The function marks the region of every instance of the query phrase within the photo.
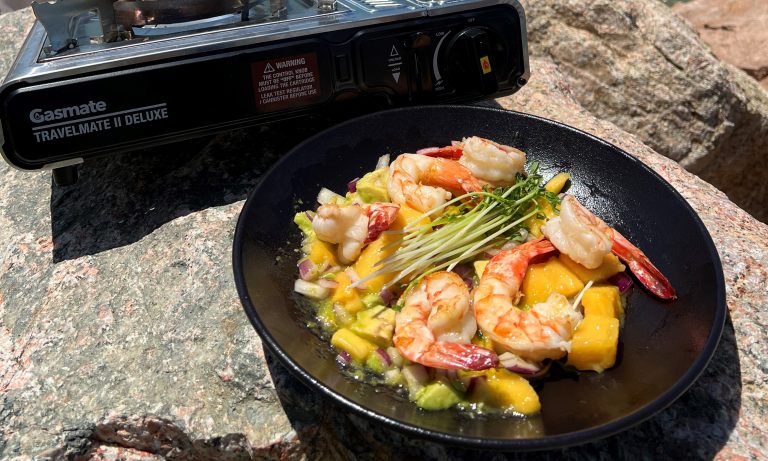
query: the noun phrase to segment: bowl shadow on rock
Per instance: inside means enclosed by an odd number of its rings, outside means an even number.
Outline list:
[[[310,459],[324,459],[373,460],[520,460],[664,459],[713,459],[726,443],[737,422],[741,398],[741,377],[737,345],[732,322],[728,315],[721,340],[711,361],[698,380],[672,405],[648,420],[628,430],[601,440],[577,446],[553,450],[533,452],[497,452],[468,449],[422,440],[385,428],[357,415],[348,413],[326,398],[314,392],[289,372],[269,350],[265,348],[267,363],[281,403],[301,442],[305,455]]]
[[[77,258],[134,243],[171,220],[203,209],[229,204],[246,198],[261,176],[279,157],[301,141],[333,123],[331,119],[317,116],[226,132],[213,137],[201,138],[129,153],[108,156],[86,162],[80,169],[78,182],[73,185],[61,187],[51,184],[51,213],[54,262]]]

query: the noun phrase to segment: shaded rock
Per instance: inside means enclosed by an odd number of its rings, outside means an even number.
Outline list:
[[[768,94],[750,77],[717,59],[685,21],[657,0],[539,0],[527,2],[530,47],[532,55],[549,56],[563,71],[579,103],[599,118],[610,120],[625,130],[637,135],[646,144],[722,190],[735,202],[760,220],[768,221]],[[541,76],[532,73],[532,80]]]
[[[768,2],[761,0],[696,0],[686,3],[676,4],[672,9],[691,22],[703,41],[708,44],[719,58],[738,67],[760,82],[762,87],[768,90],[768,26]]]

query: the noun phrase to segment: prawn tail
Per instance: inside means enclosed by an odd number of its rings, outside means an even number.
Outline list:
[[[628,265],[631,271],[646,288],[661,299],[670,300],[677,298],[676,292],[670,282],[639,248],[636,247],[618,232],[613,230],[613,239],[612,252],[621,260]]]
[[[453,160],[457,160],[461,158],[463,154],[463,147],[460,145],[450,145],[452,146],[440,147],[436,147],[420,149],[417,153],[421,155],[424,155],[432,157],[445,158]]]
[[[537,256],[544,255],[553,252],[557,250],[550,240],[543,238],[526,243],[517,248],[523,249],[529,254],[531,259]]]
[[[396,204],[377,202],[364,207],[363,211],[369,219],[367,235],[363,244],[367,244],[377,239],[383,232],[389,228],[396,219],[400,206]]]
[[[471,344],[467,344],[439,341],[432,344],[428,350],[423,354],[419,358],[418,362],[429,367],[445,369],[472,370],[482,370],[495,367],[499,362],[498,357],[494,351]]]
[[[434,163],[427,174],[422,183],[440,187],[449,191],[454,195],[461,195],[465,193],[481,191],[483,188],[482,183],[463,165],[456,161],[444,158],[436,158]]]

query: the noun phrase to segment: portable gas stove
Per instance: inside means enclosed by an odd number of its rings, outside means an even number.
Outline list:
[[[99,155],[128,151],[248,125],[341,107],[381,109],[395,106],[469,101],[513,93],[526,83],[529,76],[525,16],[518,0],[151,0],[60,0],[50,3],[32,3],[37,20],[0,90],[1,146],[7,162],[24,170],[52,169],[57,184],[76,181],[76,164]]]

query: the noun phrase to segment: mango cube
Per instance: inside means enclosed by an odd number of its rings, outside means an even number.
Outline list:
[[[319,266],[325,264],[328,266],[333,266],[339,264],[335,254],[335,250],[334,245],[329,244],[320,240],[315,237],[310,246],[310,251],[308,257],[314,264]]]
[[[538,198],[537,203],[540,208],[539,213],[543,215],[544,220],[537,216],[533,216],[527,219],[524,223],[525,226],[533,237],[538,238],[542,236],[541,227],[545,224],[547,220],[555,216],[555,211],[551,205],[550,202],[543,198]]]
[[[351,284],[351,280],[347,274],[343,272],[337,274],[335,279],[338,285],[334,290],[331,300],[332,304],[341,304],[346,311],[351,314],[357,313],[364,308],[364,304],[359,293],[356,289],[349,286]]]
[[[522,283],[522,292],[524,296],[523,302],[528,305],[531,306],[537,303],[546,301],[552,293],[559,293],[567,297],[572,297],[578,294],[584,288],[584,283],[572,272],[556,257],[551,257],[548,262],[530,265]]]
[[[593,316],[600,315],[613,318],[621,319],[623,316],[623,309],[618,288],[611,285],[597,285],[591,287],[585,291],[581,302],[584,308],[584,316]]]
[[[547,182],[545,186],[545,190],[554,194],[559,194],[562,190],[566,183],[570,178],[570,174],[566,172],[561,172],[556,175]]]
[[[362,338],[347,328],[341,328],[335,332],[331,339],[331,344],[338,349],[345,351],[350,355],[352,359],[358,362],[364,362],[368,356],[376,350],[377,346],[370,342]]]
[[[485,375],[485,379],[478,379],[470,397],[473,402],[482,402],[493,407],[513,410],[526,416],[540,412],[541,406],[538,395],[529,382],[520,376],[505,369],[490,369],[483,372],[472,372]]]
[[[366,246],[357,260],[354,265],[355,272],[362,278],[366,277],[380,268],[377,263],[394,252],[398,248],[389,245],[399,239],[401,235],[383,233],[380,237]],[[396,216],[395,220],[389,228],[391,230],[400,230],[407,225],[419,217],[422,213],[405,206],[401,206]],[[394,277],[395,273],[388,273],[377,276],[365,282],[365,286],[368,291],[374,293],[378,293],[384,285]],[[429,218],[423,218],[422,223],[429,224]]]
[[[574,261],[566,255],[561,253],[559,256],[560,261],[584,283],[589,281],[598,282],[603,281],[614,275],[623,272],[626,268],[613,253],[609,253],[604,256],[603,261],[600,266],[594,269],[589,269]]]
[[[567,363],[580,370],[590,370],[601,372],[615,364],[619,331],[619,319],[598,315],[584,317],[577,327],[572,338],[571,351],[568,355]]]
[[[478,278],[482,277],[484,271],[489,262],[489,260],[479,260],[473,262],[473,266],[475,273],[476,274]]]

